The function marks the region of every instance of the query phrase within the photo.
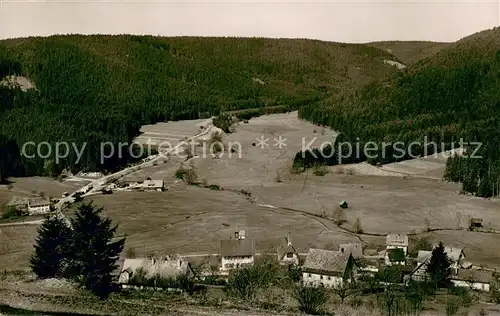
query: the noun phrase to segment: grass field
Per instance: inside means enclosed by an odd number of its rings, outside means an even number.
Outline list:
[[[147,177],[164,179],[171,188],[166,192],[118,192],[111,195],[98,195],[91,197],[119,226],[119,234],[127,236],[126,248],[133,248],[138,257],[153,253],[166,254],[211,254],[219,252],[218,240],[231,236],[235,229],[246,229],[249,235],[255,237],[258,252],[270,252],[289,231],[298,252],[306,252],[310,246],[337,250],[340,243],[361,241],[372,248],[384,246],[384,234],[392,232],[412,233],[426,230],[428,221],[430,229],[446,229],[427,234],[432,242],[442,241],[453,246],[463,247],[468,258],[475,264],[500,268],[499,234],[469,232],[458,229],[467,227],[470,217],[482,217],[487,228],[500,230],[500,201],[459,195],[460,185],[438,181],[445,159],[428,157],[378,168],[364,165],[331,167],[329,173],[324,176],[315,176],[311,173],[298,175],[290,174],[289,169],[295,153],[302,148],[302,138],[307,143],[317,136],[314,146],[333,139],[335,133],[297,119],[296,112],[259,117],[238,125],[235,133],[223,136],[223,143],[241,144],[241,150],[229,157],[227,152],[218,159],[198,151],[199,157],[191,160],[199,175],[199,180],[205,179],[208,184],[220,185],[224,190],[218,191],[188,185],[175,179],[174,175],[182,160],[175,158],[147,169],[142,169],[127,176],[128,180],[141,180]],[[33,239],[35,227],[18,227],[1,230],[10,237],[0,240],[0,264],[5,267],[26,266]],[[350,206],[345,212],[348,222],[340,229],[330,219],[320,217],[324,214],[330,217],[340,200],[346,200]],[[365,234],[357,235],[347,231],[359,217]],[[252,146],[260,136],[270,139],[265,147]],[[272,146],[281,135],[287,146]],[[167,122],[158,133],[172,133]],[[390,177],[396,171],[419,176],[396,174]],[[54,190],[68,190],[56,184]],[[241,193],[242,189],[251,194],[251,198]],[[25,179],[27,188],[31,179]],[[279,173],[281,183],[275,178]],[[192,129],[186,124],[185,130]],[[34,179],[35,184],[42,180]],[[14,253],[13,247],[19,244]]]

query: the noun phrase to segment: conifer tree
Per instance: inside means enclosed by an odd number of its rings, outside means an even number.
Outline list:
[[[35,246],[35,249],[30,261],[32,271],[40,278],[48,278],[55,277],[60,275],[65,253],[65,247],[70,236],[70,230],[62,219],[56,216],[47,217],[38,230],[38,235]]]
[[[73,232],[69,249],[71,253],[67,255],[68,264],[65,275],[75,280],[101,298],[105,298],[112,290],[113,279],[113,274],[117,267],[117,261],[124,246],[125,239],[113,240],[117,227],[112,225],[111,219],[101,216],[102,208],[96,208],[91,202],[79,206],[75,216],[71,221]]]
[[[430,276],[432,281],[439,287],[447,287],[449,284],[449,280],[451,272],[451,262],[446,253],[441,241],[438,246],[433,249],[430,261],[427,266],[427,271]]]

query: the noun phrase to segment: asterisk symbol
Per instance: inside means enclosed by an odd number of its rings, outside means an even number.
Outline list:
[[[280,150],[281,149],[283,148],[281,147],[285,147],[287,146],[285,142],[286,142],[287,138],[285,138],[281,136],[277,137],[279,138],[274,138],[275,142],[274,147],[278,146]]]
[[[269,138],[265,138],[264,136],[259,136],[261,137],[255,139],[257,140],[256,146],[262,147],[260,148],[263,149],[267,146],[269,146],[270,145],[266,143],[269,141]]]

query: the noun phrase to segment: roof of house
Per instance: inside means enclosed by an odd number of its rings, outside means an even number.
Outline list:
[[[290,243],[287,242],[289,241],[285,238],[284,238],[281,243],[278,247],[277,250],[279,258],[283,258],[286,254],[291,253],[297,254],[297,252],[293,245]]]
[[[400,234],[398,233],[396,234],[390,234],[386,236],[386,245],[389,246],[408,246],[408,236],[404,234]]]
[[[424,262],[431,258],[432,254],[432,251],[427,251],[419,250],[417,256],[417,262],[420,263]]]
[[[50,201],[47,199],[39,197],[35,197],[37,198],[29,198],[28,200],[28,204],[30,207],[45,206],[50,206]]]
[[[460,257],[460,256],[463,252],[463,250],[462,248],[447,246],[445,247],[445,251],[449,259],[453,262],[459,261]]]
[[[255,255],[255,242],[253,238],[247,238],[241,239],[226,239],[220,241],[220,248],[221,256],[224,257],[247,256],[251,256]]]
[[[16,206],[27,205],[28,201],[29,198],[25,197],[15,196],[7,203],[7,206]]]
[[[307,257],[304,264],[302,268],[303,271],[318,272],[325,274],[343,274],[347,266],[350,257],[352,257],[351,253],[344,253],[337,251],[326,250],[320,249],[311,248],[308,252]]]
[[[164,185],[164,181],[162,180],[144,180],[143,184],[142,185],[143,187],[147,187],[162,188]]]
[[[145,269],[147,277],[152,277],[158,275],[164,278],[176,278],[180,276],[187,275],[192,269],[187,261],[179,260],[169,260],[159,259],[159,260],[144,258],[138,258],[136,259],[125,259],[121,268],[121,272],[127,272],[132,276],[135,271],[140,268]],[[118,282],[123,283],[123,278]]]
[[[483,283],[488,283],[493,280],[493,276],[492,272],[488,271],[472,269],[460,269],[457,275],[453,275],[450,277],[452,280],[456,280],[465,281],[474,280],[474,282]]]
[[[400,248],[395,248],[397,249],[391,249],[387,250],[389,259],[392,262],[398,262],[405,261],[405,255],[404,250]]]
[[[347,244],[340,244],[339,247],[339,251],[343,252],[342,251],[343,248],[344,250],[344,252],[351,252],[354,258],[359,258],[363,256],[363,248],[361,243],[349,243]]]

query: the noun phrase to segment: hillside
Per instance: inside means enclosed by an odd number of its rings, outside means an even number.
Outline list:
[[[498,89],[500,82],[500,54],[498,43],[500,36],[500,29],[496,28],[470,36],[450,45],[433,56],[420,61],[392,78],[381,80],[363,87],[359,93],[338,97],[331,97],[327,100],[320,101],[317,105],[305,107],[299,110],[299,115],[303,118],[328,125],[343,132],[343,140],[355,142],[358,137],[363,142],[374,141],[379,144],[376,157],[368,157],[362,153],[356,157],[352,155],[343,162],[367,160],[372,163],[385,163],[433,153],[434,147],[428,144],[432,141],[436,142],[438,151],[457,146],[461,138],[465,142],[480,142],[484,144],[474,156],[482,156],[481,160],[472,158],[473,151],[479,146],[469,146],[470,159],[460,158],[449,160],[445,178],[454,181],[464,181],[464,190],[483,196],[498,195],[498,180],[500,176],[500,152],[498,147],[500,122],[500,93]],[[405,155],[400,155],[395,148],[395,142],[404,142]],[[382,149],[382,142],[387,142],[393,145]],[[419,146],[408,147],[413,141],[419,141]],[[324,162],[331,164],[339,162],[334,158]],[[423,137],[427,137],[427,146]]]
[[[367,43],[367,45],[375,47],[386,51],[393,54],[395,56],[403,63],[407,65],[413,64],[425,58],[430,57],[448,46],[452,43],[433,42],[425,41],[383,41],[381,42],[375,42]]]
[[[7,40],[0,41],[1,77],[19,75],[29,78],[36,88],[24,93],[19,89],[7,91],[4,87],[0,107],[0,146],[10,140],[10,156],[17,157],[12,141],[20,148],[26,141],[43,142],[72,141],[80,146],[87,141],[86,151],[80,164],[76,164],[76,155],[71,151],[70,156],[59,164],[54,164],[48,159],[22,159],[22,168],[17,168],[15,174],[55,174],[65,167],[111,170],[128,161],[129,157],[107,159],[102,166],[99,162],[99,143],[104,142],[129,142],[138,134],[140,125],[161,121],[209,117],[222,111],[278,106],[281,111],[292,109],[324,99],[348,88],[354,89],[378,77],[383,77],[398,71],[395,67],[383,64],[384,59],[398,60],[389,53],[366,45],[333,43],[310,40],[300,40],[249,38],[202,38],[186,37],[166,38],[147,36],[89,36],[71,35]]]

